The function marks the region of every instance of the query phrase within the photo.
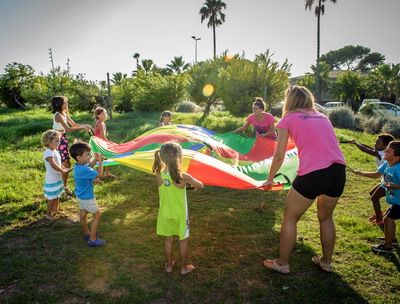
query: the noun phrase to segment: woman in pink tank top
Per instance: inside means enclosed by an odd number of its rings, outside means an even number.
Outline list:
[[[289,262],[290,255],[295,245],[297,233],[297,223],[313,202],[317,200],[318,219],[320,226],[320,235],[322,247],[322,257],[314,256],[311,261],[326,272],[332,272],[332,258],[336,236],[333,218],[333,212],[344,188],[346,178],[345,169],[345,161],[334,132],[333,126],[325,115],[315,110],[314,105],[314,98],[312,94],[307,88],[299,86],[288,87],[285,96],[285,103],[283,109],[283,117],[277,125],[278,133],[278,141],[268,177],[264,185],[268,187],[273,185],[273,178],[278,172],[285,158],[285,152],[289,137],[294,141],[298,149],[299,165],[297,175],[287,196],[285,209],[280,234],[280,251],[278,259],[264,260],[264,266],[282,273],[290,273]]]

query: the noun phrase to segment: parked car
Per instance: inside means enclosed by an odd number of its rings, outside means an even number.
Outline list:
[[[327,108],[317,103],[314,103],[314,106],[317,111],[324,113],[325,113],[329,110]]]
[[[326,109],[331,110],[332,108],[341,107],[345,106],[346,105],[342,102],[327,102],[324,106]]]
[[[361,106],[359,110],[360,113],[366,115],[373,115],[392,116],[399,117],[400,115],[400,107],[391,103],[383,102],[370,102]]]
[[[372,102],[379,103],[380,103],[380,100],[378,99],[363,99],[362,103],[361,103],[360,107],[364,105]]]

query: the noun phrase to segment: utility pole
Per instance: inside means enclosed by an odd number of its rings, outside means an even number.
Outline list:
[[[110,81],[110,77],[108,71],[107,73],[107,92],[108,90],[107,103],[108,111],[107,111],[110,117],[111,120],[112,118],[112,103],[111,98]]]

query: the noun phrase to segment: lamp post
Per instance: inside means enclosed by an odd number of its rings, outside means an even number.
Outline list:
[[[195,65],[197,62],[197,44],[198,40],[202,40],[201,39],[200,37],[192,36],[190,37],[195,40]]]

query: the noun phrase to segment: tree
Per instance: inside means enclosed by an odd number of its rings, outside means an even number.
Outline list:
[[[116,85],[121,85],[127,77],[127,74],[124,74],[120,72],[119,72],[112,74],[112,78],[111,82]]]
[[[379,98],[385,101],[392,102],[394,103],[400,94],[400,64],[383,64],[378,67],[367,76],[367,91],[369,96],[375,98]]]
[[[134,53],[133,57],[136,61],[136,69],[138,69],[139,65],[139,60],[140,54],[138,53]]]
[[[350,71],[346,71],[338,76],[335,84],[333,90],[337,97],[342,101],[346,102],[350,106],[351,106],[353,110],[357,110],[359,106],[360,102],[360,95],[364,92],[365,88],[365,82],[362,77],[358,72]]]
[[[320,75],[319,71],[320,67],[319,63],[320,59],[320,22],[321,14],[324,15],[325,10],[325,6],[324,4],[327,0],[318,0],[318,5],[315,5],[315,9],[314,11],[317,18],[317,52],[316,73],[316,78],[317,94],[317,98],[319,102],[321,99],[321,87],[319,83],[320,83]],[[311,9],[314,4],[315,0],[305,0],[305,8],[311,10]],[[330,1],[336,4],[336,0],[328,0]]]
[[[335,70],[342,70],[342,69],[365,72],[383,63],[385,59],[385,56],[379,53],[375,52],[371,53],[371,49],[359,45],[355,46],[349,45],[342,48],[335,50],[329,52],[321,56],[320,60],[328,64]]]
[[[181,55],[180,57],[174,57],[170,64],[167,64],[167,70],[169,73],[173,73],[180,74],[185,71],[186,71],[190,68],[190,64],[184,62],[184,61]]]
[[[26,101],[21,94],[24,88],[28,87],[32,84],[34,77],[34,69],[29,65],[25,65],[18,63],[14,62],[6,65],[4,74],[0,76],[0,98],[8,107],[13,108],[19,108],[26,109]]]
[[[222,9],[226,9],[226,4],[223,2],[219,0],[206,0],[206,2],[202,5],[204,6],[200,9],[201,21],[202,24],[204,20],[208,19],[207,27],[209,28],[212,27],[213,31],[213,57],[215,60],[216,56],[216,32],[215,30],[217,26],[222,25],[225,21],[225,15],[226,14],[222,13]]]

